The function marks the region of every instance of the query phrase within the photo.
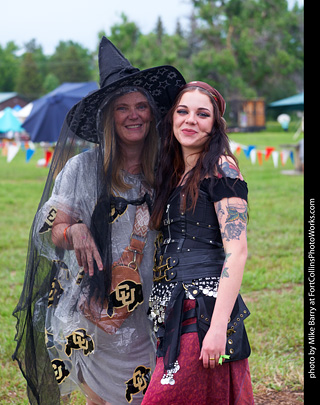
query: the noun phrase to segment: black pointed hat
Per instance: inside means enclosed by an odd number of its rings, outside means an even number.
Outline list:
[[[147,91],[153,98],[159,110],[161,116],[165,115],[170,108],[180,88],[186,83],[180,72],[174,67],[167,65],[150,68],[141,71],[133,66],[112,43],[104,36],[100,42],[99,54],[100,89],[93,92],[84,98],[71,109],[68,114],[66,120],[73,132],[83,139],[97,143],[98,137],[96,125],[97,113],[100,106],[105,98],[119,88],[127,86],[134,86],[142,88]],[[77,116],[76,120],[73,119]]]

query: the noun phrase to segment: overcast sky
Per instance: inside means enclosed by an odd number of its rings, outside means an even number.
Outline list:
[[[174,32],[178,18],[183,28],[187,29],[188,21],[192,8],[190,0],[86,0],[55,0],[51,1],[41,0],[2,0],[1,4],[0,45],[5,46],[8,41],[14,41],[18,46],[22,46],[33,38],[41,45],[45,54],[52,54],[60,41],[72,40],[93,51],[98,43],[98,32],[103,30],[109,35],[111,26],[121,21],[120,16],[123,11],[130,21],[134,21],[143,33],[149,33],[155,28],[158,16],[161,16],[166,31],[170,34]],[[303,0],[298,0],[299,5],[303,5]],[[290,0],[289,4],[293,2],[296,0]]]
[[[135,22],[143,33],[150,33],[156,25],[158,16],[161,16],[165,28],[168,33],[173,33],[178,19],[184,27],[193,8],[188,0],[160,0],[155,1],[149,0],[58,0],[49,1],[41,0],[17,0],[9,1],[5,0],[1,5],[0,43],[3,47],[8,41],[13,40],[20,46],[34,38],[43,47],[44,53],[49,54],[53,53],[60,40],[64,41],[71,40],[77,42],[91,50],[95,49],[98,43],[98,32],[104,30],[109,35],[111,26],[121,21],[120,15],[123,11],[130,20]]]

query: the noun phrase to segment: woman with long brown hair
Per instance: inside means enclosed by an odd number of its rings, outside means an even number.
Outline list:
[[[68,112],[57,144],[44,191],[31,231],[24,287],[14,315],[17,319],[17,345],[13,358],[17,360],[28,385],[28,397],[31,404],[59,404],[76,389],[82,389],[88,405],[125,404],[140,404],[155,366],[155,340],[148,314],[148,299],[152,286],[152,274],[153,248],[156,232],[148,229],[159,141],[157,127],[158,120],[170,108],[179,88],[186,82],[174,67],[160,66],[141,71],[133,66],[107,38],[102,38],[99,49],[100,89],[87,95]]]
[[[239,293],[247,255],[246,227],[247,223],[247,185],[240,172],[236,158],[231,152],[224,119],[225,101],[219,92],[205,82],[190,82],[182,88],[167,116],[162,132],[162,142],[156,195],[151,219],[153,227],[161,231],[155,254],[154,275],[154,285],[150,300],[150,314],[159,341],[157,365],[143,403],[148,404],[252,404],[253,399],[248,360],[250,348],[243,321],[250,313]]]

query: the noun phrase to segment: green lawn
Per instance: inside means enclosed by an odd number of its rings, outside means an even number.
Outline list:
[[[249,360],[254,390],[258,394],[268,389],[279,390],[303,390],[303,175],[283,175],[281,170],[293,170],[294,166],[289,158],[284,168],[279,162],[279,167],[275,168],[271,158],[261,164],[252,164],[242,151],[238,157],[241,169],[249,188],[249,219],[248,234],[249,254],[242,287],[242,294],[252,314],[246,322],[248,333],[252,348],[252,354]],[[1,284],[0,299],[1,342],[0,349],[1,368],[0,379],[1,389],[0,404],[28,404],[24,380],[17,366],[10,358],[14,350],[15,320],[11,314],[17,303],[22,288],[29,230],[41,196],[48,169],[36,167],[36,161],[44,155],[39,148],[29,163],[25,163],[25,153],[21,150],[13,161],[8,164],[0,152],[0,280]],[[294,125],[291,132],[283,132],[277,124],[272,124],[266,131],[242,134],[230,134],[231,139],[242,145],[256,145],[260,150],[271,145],[280,151],[280,144],[293,143]],[[71,402],[78,404],[86,402],[78,397]]]

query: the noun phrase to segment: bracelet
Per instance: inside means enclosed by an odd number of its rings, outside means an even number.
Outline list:
[[[69,243],[69,241],[67,237],[67,233],[66,233],[69,227],[70,227],[74,224],[70,224],[64,229],[63,233],[63,236],[66,242]]]

